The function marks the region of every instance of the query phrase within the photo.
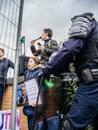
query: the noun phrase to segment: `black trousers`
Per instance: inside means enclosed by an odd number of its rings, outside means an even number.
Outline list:
[[[98,115],[97,115],[92,122],[93,128],[94,130],[98,130]]]
[[[0,110],[2,106],[3,95],[4,91],[4,84],[0,84]]]

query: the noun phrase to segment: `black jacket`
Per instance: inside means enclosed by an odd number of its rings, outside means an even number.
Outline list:
[[[45,65],[49,59],[50,55],[54,52],[58,50],[58,45],[57,41],[49,39],[47,39],[46,41],[45,39],[44,48],[45,46],[44,51],[38,50],[37,51],[34,45],[31,46],[31,52],[34,54],[32,55],[39,56],[40,54],[41,58],[41,63]]]
[[[9,67],[14,68],[14,63],[8,59],[6,58],[4,58],[0,60],[0,84],[5,84],[5,81]]]

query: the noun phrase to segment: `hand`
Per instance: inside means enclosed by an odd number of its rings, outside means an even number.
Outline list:
[[[40,80],[41,78],[46,79],[47,79],[48,82],[49,80],[49,76],[44,76],[46,75],[42,72],[41,71],[38,75],[38,79]]]
[[[42,45],[38,45],[38,50],[42,50],[40,51],[44,50],[44,45],[40,44]]]
[[[34,103],[32,103],[31,106],[34,107],[37,105]]]
[[[29,43],[32,45],[34,45],[36,41],[37,40],[33,40]]]
[[[43,76],[44,78],[44,73],[42,72],[41,71],[38,75],[38,77],[40,80]]]

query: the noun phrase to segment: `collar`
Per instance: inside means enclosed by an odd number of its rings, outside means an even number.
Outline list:
[[[44,41],[47,42],[51,40],[51,38],[47,39]]]

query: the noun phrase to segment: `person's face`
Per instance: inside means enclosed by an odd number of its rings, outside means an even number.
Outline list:
[[[3,50],[0,50],[0,57],[3,57],[4,55],[5,54],[1,51]]]
[[[22,87],[21,90],[22,95],[25,96],[26,95],[26,91],[24,87]]]
[[[27,68],[30,70],[34,68],[36,66],[35,61],[31,58],[30,58],[27,64]]]
[[[48,33],[44,31],[43,32],[41,38],[43,41],[49,38],[48,35]]]

